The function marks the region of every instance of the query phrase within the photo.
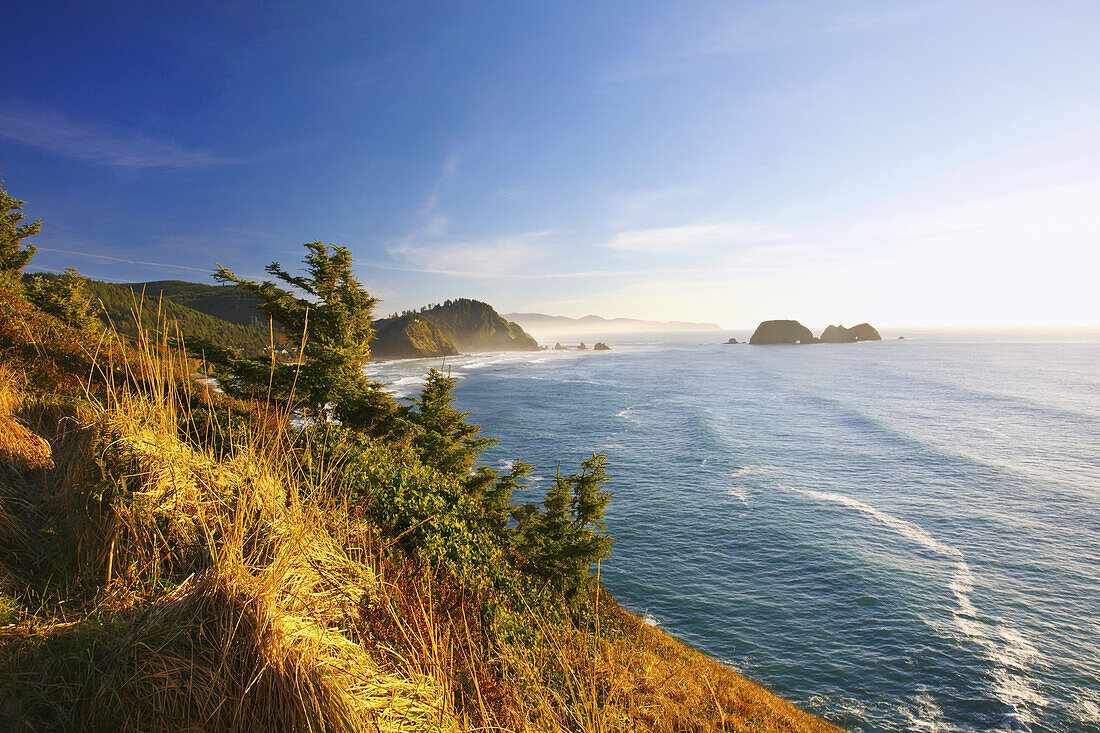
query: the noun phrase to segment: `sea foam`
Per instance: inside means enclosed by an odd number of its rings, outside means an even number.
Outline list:
[[[1035,688],[1027,673],[1029,666],[1043,662],[1036,647],[1013,626],[982,620],[972,600],[974,577],[963,553],[958,549],[937,539],[921,526],[882,511],[868,504],[841,494],[781,486],[781,488],[818,500],[838,504],[854,510],[932,552],[955,561],[955,571],[949,587],[957,603],[952,613],[957,628],[981,647],[992,664],[993,691],[999,701],[1010,710],[1005,719],[1013,727],[1027,729],[1037,722],[1037,713],[1048,702]]]

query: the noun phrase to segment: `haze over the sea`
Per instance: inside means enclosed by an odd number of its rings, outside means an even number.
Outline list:
[[[1084,325],[1100,323],[1100,299],[1094,298],[1100,202],[1100,4],[1093,2],[750,2],[636,3],[278,3],[95,4],[65,9],[21,1],[4,6],[8,41],[0,47],[0,172],[31,217],[46,221],[32,270],[74,266],[92,278],[134,281],[174,278],[207,281],[215,260],[248,277],[273,260],[296,265],[304,240],[334,241],[352,248],[360,277],[386,313],[458,296],[486,300],[502,311],[711,322],[742,329],[768,318],[893,326]]]

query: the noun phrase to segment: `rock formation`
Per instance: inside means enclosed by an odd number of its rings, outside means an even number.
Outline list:
[[[593,351],[607,351],[611,348],[605,343],[601,342],[597,342],[593,347]]]
[[[830,325],[821,333],[820,341],[824,343],[848,343],[860,341],[881,340],[881,336],[874,327],[867,323],[862,323],[849,329],[842,326]]]
[[[737,339],[733,337],[732,337],[726,342],[724,343],[729,344],[737,344],[739,343]]]
[[[749,343],[755,345],[790,344],[808,344],[817,342],[810,330],[797,321],[793,320],[771,320],[760,323],[751,337]]]

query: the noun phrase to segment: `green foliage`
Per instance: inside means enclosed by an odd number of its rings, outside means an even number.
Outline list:
[[[41,221],[37,220],[20,225],[25,217],[21,207],[25,202],[16,199],[8,194],[0,181],[0,274],[14,282],[18,283],[18,274],[29,262],[37,250],[34,245],[24,240],[39,233],[41,228]]]
[[[164,280],[141,283],[129,283],[121,286],[139,294],[144,293],[147,298],[162,298],[195,311],[241,326],[251,326],[259,324],[262,328],[266,340],[269,319],[260,315],[257,310],[259,302],[256,298],[239,288],[231,285],[214,285],[176,280]]]
[[[90,291],[100,305],[99,316],[102,321],[124,335],[135,337],[141,329],[148,333],[166,325],[184,337],[185,343],[216,343],[254,357],[263,353],[272,342],[271,326],[260,319],[254,310],[248,325],[208,314],[177,302],[175,292],[156,289],[157,283],[104,283],[88,279],[87,284]],[[189,283],[196,286],[223,291],[236,291],[231,287],[219,287]]]
[[[370,356],[369,342],[373,334],[371,312],[377,300],[368,294],[353,275],[351,252],[345,247],[317,242],[306,243],[306,275],[292,275],[273,262],[265,270],[292,290],[267,280],[259,283],[243,279],[219,265],[214,277],[221,282],[232,283],[258,300],[258,308],[279,325],[283,332],[301,338],[304,345],[296,364],[279,363],[273,355],[268,359],[244,357],[232,350],[205,344],[205,357],[220,368],[216,375],[223,387],[232,394],[257,397],[270,394],[278,399],[292,400],[315,417],[324,417],[329,409],[341,421],[360,424],[374,418],[371,408],[377,399],[362,371]]]
[[[74,268],[69,267],[59,274],[41,273],[24,277],[25,294],[28,300],[37,308],[56,317],[69,326],[78,330],[93,331],[100,325],[96,316],[86,279]]]
[[[464,476],[470,473],[478,456],[483,449],[496,443],[496,439],[479,437],[480,427],[464,420],[470,414],[453,408],[454,397],[452,393],[456,380],[445,376],[438,370],[431,368],[419,397],[412,400],[416,409],[407,412],[408,420],[414,430],[413,442],[423,462],[447,473]]]
[[[593,454],[592,458],[582,461],[581,472],[562,477],[559,469],[540,509],[530,502],[514,511],[517,545],[526,562],[527,570],[543,577],[552,585],[569,595],[585,587],[590,580],[589,567],[610,554],[612,539],[606,535],[603,513],[612,495],[602,487],[609,479],[606,473],[606,455]]]

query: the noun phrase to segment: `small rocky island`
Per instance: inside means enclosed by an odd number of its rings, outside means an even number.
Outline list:
[[[814,343],[818,341],[809,329],[795,320],[771,320],[760,323],[748,342],[753,345],[774,345],[785,344],[789,345]]]
[[[605,343],[601,342],[597,342],[593,347],[593,351],[609,351],[610,347]]]
[[[749,344],[760,345],[831,343],[851,343],[859,341],[878,341],[882,338],[876,328],[865,322],[848,329],[841,325],[830,325],[824,330],[819,338],[815,338],[809,329],[796,320],[768,320],[760,323],[750,339]],[[730,343],[736,343],[731,339]]]
[[[842,325],[829,325],[821,334],[820,341],[824,343],[850,343],[860,341],[882,340],[878,331],[868,323],[864,322],[850,328],[846,328]]]

